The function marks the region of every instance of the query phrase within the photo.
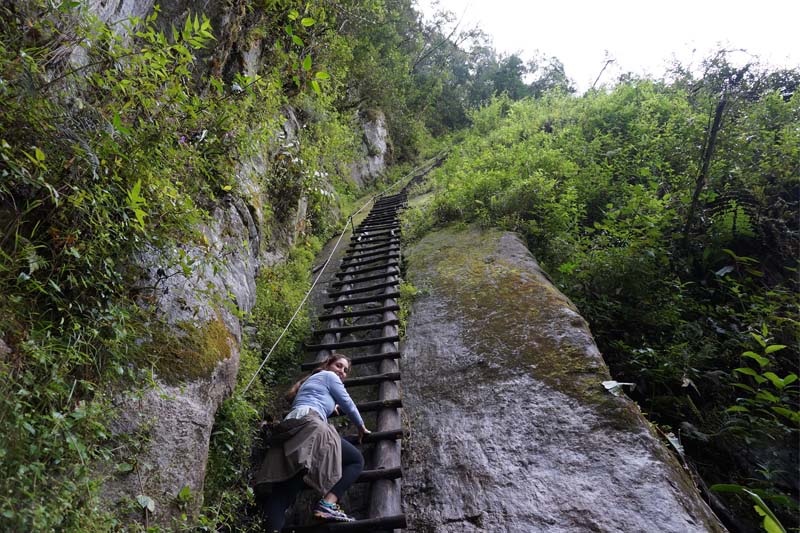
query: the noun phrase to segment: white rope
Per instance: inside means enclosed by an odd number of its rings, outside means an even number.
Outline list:
[[[339,236],[332,250],[312,284],[295,311],[293,315],[279,336],[274,343],[258,368],[255,372],[250,380],[240,394],[245,394],[265,365],[275,349],[286,333],[292,324],[315,287],[322,276],[348,229],[347,223],[343,230]],[[350,225],[353,225],[352,219],[368,205],[374,201],[377,197],[385,194],[395,186],[403,181],[423,166],[419,166],[404,176],[382,192],[371,196],[368,201],[356,211],[349,216]]]

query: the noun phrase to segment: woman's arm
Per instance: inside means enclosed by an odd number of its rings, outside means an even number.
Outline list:
[[[361,430],[366,430],[363,420],[355,404],[346,390],[340,378],[334,372],[326,372],[326,383],[328,390],[335,402],[354,424]]]

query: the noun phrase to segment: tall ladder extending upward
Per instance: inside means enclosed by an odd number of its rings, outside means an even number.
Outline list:
[[[360,413],[378,412],[374,431],[363,439],[362,446],[371,448],[371,453],[365,453],[365,468],[356,483],[371,483],[367,494],[366,511],[353,522],[284,527],[283,533],[340,532],[371,532],[394,531],[406,528],[406,520],[401,508],[401,465],[400,458],[402,434],[399,358],[398,306],[400,266],[400,233],[399,212],[406,204],[406,195],[404,191],[392,196],[380,197],[364,220],[353,231],[350,244],[333,281],[329,285],[327,302],[322,305],[326,311],[319,319],[322,325],[314,334],[320,337],[317,344],[307,345],[307,350],[316,353],[314,361],[302,365],[303,370],[313,369],[334,351],[344,353],[351,358],[355,376],[343,381],[353,396],[355,387],[377,386],[377,399],[356,403]],[[358,445],[355,437],[350,440]]]

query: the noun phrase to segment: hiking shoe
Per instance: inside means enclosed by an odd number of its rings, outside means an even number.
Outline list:
[[[347,515],[338,504],[330,503],[320,500],[316,505],[313,511],[313,516],[318,519],[326,521],[345,522],[353,522],[355,519]]]

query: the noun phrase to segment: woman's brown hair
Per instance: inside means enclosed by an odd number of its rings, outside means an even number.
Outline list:
[[[321,371],[326,370],[334,363],[339,360],[343,359],[347,361],[350,366],[352,361],[346,356],[342,354],[334,352],[323,361],[310,373],[295,383],[286,394],[286,398],[290,403],[293,402],[300,388],[307,379],[313,375]]]

